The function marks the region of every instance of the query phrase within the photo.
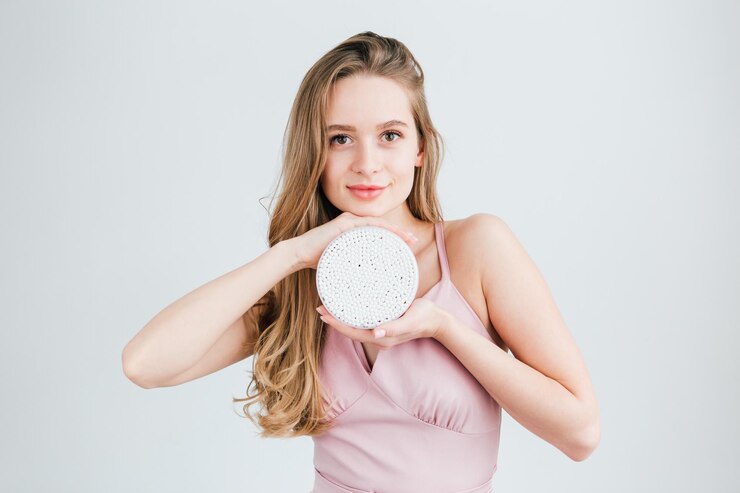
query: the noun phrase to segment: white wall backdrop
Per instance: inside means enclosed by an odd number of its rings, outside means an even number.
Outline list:
[[[740,238],[737,215],[740,155],[740,3],[731,1],[322,2],[154,1],[5,1],[0,4],[0,297],[2,401],[0,408],[0,490],[16,492],[158,492],[247,491],[308,492],[313,482],[311,439],[264,440],[230,401],[244,394],[252,358],[179,387],[143,390],[124,378],[119,357],[126,342],[164,306],[204,283],[257,257],[266,247],[267,214],[258,200],[271,191],[278,174],[281,138],[300,79],[319,56],[349,36],[367,29],[402,40],[426,70],[429,110],[448,147],[439,185],[446,220],[486,211],[505,219],[543,272],[589,366],[602,410],[602,443],[589,459],[576,463],[505,415],[494,489],[498,492],[574,492],[735,491],[740,478],[734,463],[740,455],[738,333],[740,326]]]

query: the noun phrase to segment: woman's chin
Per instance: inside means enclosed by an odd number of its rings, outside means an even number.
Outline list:
[[[388,211],[384,208],[377,205],[368,204],[362,205],[353,205],[343,208],[343,210],[351,213],[358,216],[377,217],[385,215]]]

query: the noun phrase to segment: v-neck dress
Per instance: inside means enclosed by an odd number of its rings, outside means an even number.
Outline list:
[[[315,479],[311,493],[490,493],[497,464],[500,434],[501,408],[476,379],[446,347],[434,338],[417,338],[380,351],[371,369],[361,344],[327,325],[319,372],[324,391],[324,405],[336,400],[327,413],[333,427],[320,436],[313,436]],[[435,224],[435,240],[443,278],[421,297],[431,300],[488,340],[493,341],[480,319],[451,281],[444,241],[443,222]]]

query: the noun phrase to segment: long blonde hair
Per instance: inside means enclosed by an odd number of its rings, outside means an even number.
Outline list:
[[[292,107],[284,136],[283,163],[278,185],[277,200],[269,225],[269,245],[298,236],[337,217],[341,212],[329,202],[319,184],[328,151],[325,114],[330,91],[334,83],[343,78],[359,74],[381,76],[394,80],[406,89],[421,145],[424,150],[422,166],[415,168],[413,187],[407,201],[411,214],[421,221],[438,222],[443,217],[436,191],[436,182],[444,151],[443,140],[432,124],[424,92],[424,74],[421,67],[406,46],[398,40],[366,31],[349,38],[322,56],[308,71],[301,83]],[[319,370],[326,328],[315,309],[321,302],[315,286],[315,270],[306,268],[289,275],[276,284],[259,302],[259,336],[254,349],[252,376],[244,399],[233,398],[233,402],[247,402],[242,406],[246,416],[261,429],[260,437],[317,436],[330,427],[323,401]],[[250,415],[249,406],[259,402],[262,409],[256,418]]]

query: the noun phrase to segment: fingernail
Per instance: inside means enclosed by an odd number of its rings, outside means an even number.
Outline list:
[[[385,330],[379,329],[381,330],[375,331],[374,336],[376,339],[384,336],[385,334]]]
[[[316,307],[316,309],[318,313],[323,315],[324,314],[322,310],[321,306]]]

